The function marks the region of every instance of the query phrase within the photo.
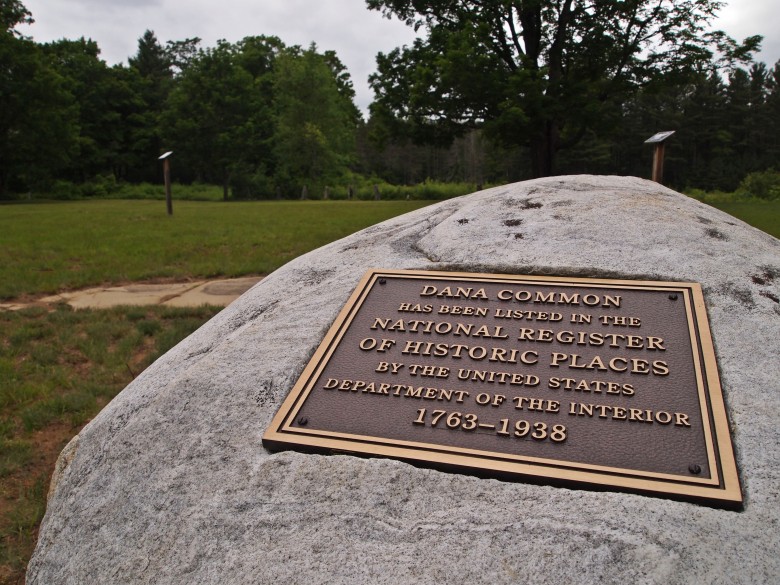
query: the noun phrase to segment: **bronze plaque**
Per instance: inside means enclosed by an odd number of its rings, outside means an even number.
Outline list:
[[[702,292],[697,283],[631,281],[415,271],[371,270],[364,276],[265,433],[263,443],[272,450],[291,448],[392,457],[442,468],[504,477],[655,493],[723,505],[740,505],[742,498]]]

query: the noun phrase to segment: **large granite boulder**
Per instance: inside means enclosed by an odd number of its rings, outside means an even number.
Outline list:
[[[112,401],[64,450],[57,465],[37,548],[29,566],[27,583],[201,583],[776,583],[780,577],[780,469],[778,421],[780,417],[780,242],[728,215],[651,182],[633,178],[580,176],[549,178],[500,187],[437,204],[369,228],[299,258],[274,272],[149,368]],[[371,267],[699,282],[703,285],[745,500],[742,512],[649,496],[486,479],[419,468],[396,460],[269,452],[262,446],[261,435],[363,273]]]

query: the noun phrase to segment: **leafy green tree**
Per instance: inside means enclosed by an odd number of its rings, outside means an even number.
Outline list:
[[[32,22],[30,13],[17,0],[0,0],[0,12],[3,28],[0,32],[0,197],[10,188],[26,189],[44,186],[58,171],[70,163],[76,142],[77,130],[77,113],[71,94],[67,91],[66,82],[50,65],[36,44],[18,34],[16,24]]]
[[[15,28],[18,24],[32,24],[34,21],[30,12],[19,0],[0,0],[0,26],[4,32],[13,36],[17,37],[21,36]]]
[[[710,0],[628,0],[620,2],[588,0],[494,0],[481,2],[398,0],[367,0],[368,7],[401,18],[416,29],[425,28],[427,36],[411,45],[377,56],[378,71],[370,80],[376,95],[371,114],[417,139],[446,141],[466,128],[482,127],[508,145],[527,145],[530,149],[533,176],[554,174],[557,155],[564,148],[578,144],[589,133],[599,134],[613,127],[624,104],[653,79],[685,80],[690,72],[711,60],[716,50],[726,59],[746,59],[758,45],[761,37],[750,37],[740,46],[720,32],[708,33],[706,28],[722,3]]]
[[[182,41],[166,41],[165,56],[167,62],[173,70],[175,74],[179,74],[188,68],[197,56],[201,40],[199,37],[188,38]]]
[[[189,167],[200,180],[215,180],[223,186],[223,196],[227,200],[231,182],[240,173],[254,172],[262,166],[270,166],[270,141],[273,131],[271,104],[273,96],[269,93],[271,69],[281,41],[275,38],[249,37],[236,45],[220,40],[216,47],[201,50],[179,77],[175,88],[171,94],[163,120],[169,147],[177,153],[177,165]]]
[[[132,146],[127,136],[132,127],[129,117],[143,112],[144,107],[140,94],[140,77],[136,78],[135,87],[129,85],[121,68],[110,68],[99,58],[100,50],[94,41],[82,38],[77,40],[61,40],[41,46],[50,63],[64,79],[66,88],[75,99],[79,125],[78,153],[60,175],[73,181],[80,182],[86,181],[99,174],[114,173],[117,178],[121,178],[123,162]]]
[[[356,96],[351,78],[347,68],[339,58],[335,51],[329,50],[322,53],[322,58],[329,67],[335,79],[339,93],[343,99],[342,106],[346,111],[351,121],[351,124],[358,125],[362,124],[362,116],[354,101]],[[314,44],[311,49],[315,49]]]
[[[277,125],[274,140],[274,151],[277,162],[277,180],[290,187],[295,183],[312,186],[337,176],[345,170],[354,153],[356,126],[359,115],[353,103],[351,85],[343,67],[332,53],[323,55],[318,52],[313,44],[309,49],[301,51],[298,47],[286,51],[278,56],[274,77],[274,90]]]

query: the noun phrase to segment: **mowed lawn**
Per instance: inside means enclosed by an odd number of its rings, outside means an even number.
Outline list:
[[[164,201],[101,200],[97,201],[0,205],[0,300],[81,288],[95,285],[144,280],[225,277],[269,273],[295,257],[368,226],[427,205],[431,201],[352,201],[174,202],[174,216],[166,216]],[[780,202],[736,202],[713,205],[775,236],[780,238]]]
[[[770,234],[777,238],[780,238],[780,201],[751,201],[749,202],[711,203],[711,205],[744,221],[749,224]]]
[[[432,203],[428,201],[280,201],[258,202],[174,202],[174,214],[167,217],[164,201],[101,200],[97,201],[0,205],[0,300],[80,288],[94,285],[142,280],[223,277],[269,273],[295,257],[368,226]]]

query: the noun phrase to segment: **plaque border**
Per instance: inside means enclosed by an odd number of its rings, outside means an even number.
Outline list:
[[[567,277],[387,269],[373,268],[366,272],[343,307],[274,417],[262,438],[264,446],[272,451],[298,448],[309,452],[336,453],[392,458],[449,470],[577,487],[646,493],[702,502],[725,507],[740,507],[743,500],[716,359],[701,285],[693,282],[626,280]],[[439,280],[461,280],[471,282],[517,283],[618,289],[649,290],[682,295],[687,317],[701,417],[711,477],[693,477],[478,450],[461,447],[349,434],[291,426],[293,421],[372,288],[382,277]]]

